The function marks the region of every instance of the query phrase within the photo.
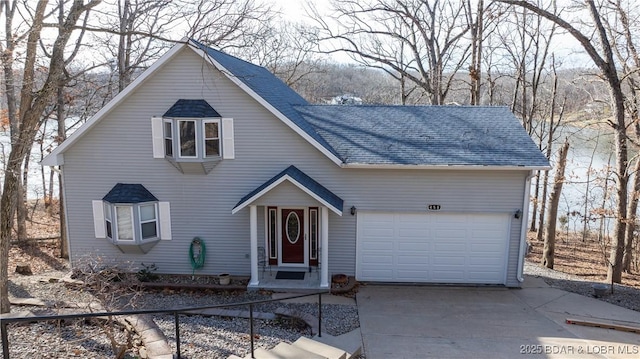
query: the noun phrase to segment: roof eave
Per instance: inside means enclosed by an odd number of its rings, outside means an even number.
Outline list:
[[[551,166],[527,165],[507,165],[503,166],[499,165],[461,165],[457,164],[445,165],[428,165],[424,164],[420,165],[406,164],[377,164],[355,163],[346,163],[341,166],[342,168],[367,169],[388,169],[401,170],[408,169],[406,170],[415,169],[438,170],[517,170],[521,171],[540,170],[550,170]]]
[[[58,166],[64,164],[64,152],[76,142],[110,112],[130,95],[134,91],[136,90],[159,69],[171,59],[186,45],[186,40],[178,42],[139,76],[128,86],[117,95],[89,119],[68,138],[58,146],[41,161],[41,165],[46,166]]]
[[[337,208],[320,196],[315,193],[291,176],[286,174],[281,177],[257,193],[243,201],[237,204],[232,210],[232,214],[236,213],[257,200],[261,197],[275,188],[283,182],[288,181],[293,184],[301,190],[341,217],[343,213],[341,208]]]

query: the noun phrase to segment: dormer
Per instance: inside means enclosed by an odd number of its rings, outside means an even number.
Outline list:
[[[208,174],[220,161],[235,159],[233,118],[224,118],[206,101],[202,99],[180,99],[167,111],[160,117],[152,117],[153,150],[154,158],[163,158],[183,173],[196,174]]]

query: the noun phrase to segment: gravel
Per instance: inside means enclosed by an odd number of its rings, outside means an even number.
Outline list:
[[[524,272],[526,274],[542,278],[546,283],[552,287],[557,288],[582,295],[595,298],[604,301],[629,309],[640,311],[640,289],[629,286],[617,284],[614,285],[614,293],[607,292],[607,294],[601,297],[596,297],[594,294],[593,284],[604,284],[600,282],[589,281],[580,276],[549,269],[533,262],[525,261]]]
[[[28,324],[13,324],[8,327],[11,359],[24,358],[113,358],[114,354],[108,338],[103,332],[108,327],[101,323],[79,320],[62,323],[44,322]],[[232,354],[242,357],[250,352],[249,320],[244,318],[226,317],[208,317],[197,315],[180,315],[180,333],[181,353],[183,358],[225,358]],[[144,290],[136,299],[136,308],[179,308],[245,302],[272,298],[268,292],[254,291],[219,292],[211,290]],[[49,281],[50,278],[62,278],[67,272],[49,272],[32,276],[14,275],[10,277],[9,292],[12,297],[29,297],[77,304],[83,308],[95,298],[87,292],[61,282]],[[255,346],[269,349],[281,342],[291,343],[302,336],[312,337],[309,329],[302,321],[281,318],[274,320],[254,320]],[[333,335],[343,334],[360,327],[356,306],[323,304],[323,332]],[[274,302],[255,305],[254,311],[272,313],[278,308],[285,308],[294,312],[307,313],[317,317],[317,305]],[[174,352],[176,351],[175,336],[175,324],[173,315],[156,315],[153,320],[165,334]],[[141,339],[135,335],[132,339],[133,347],[128,350],[125,357],[132,358],[144,354]],[[42,311],[42,307],[12,306],[12,312],[29,310],[35,313]],[[126,337],[125,329],[116,324],[114,334],[122,342]]]
[[[43,322],[28,324],[14,324],[9,327],[10,358],[113,358],[114,354],[108,338],[104,333],[105,325],[92,321],[76,320],[63,323]],[[248,319],[228,317],[207,317],[196,315],[181,315],[180,320],[181,351],[183,358],[225,358],[232,354],[244,357],[250,349]],[[136,306],[147,308],[172,308],[234,303],[270,299],[269,292],[249,291],[224,292],[187,290],[148,290],[141,293]],[[50,282],[49,278],[59,278],[68,273],[59,271],[30,276],[14,275],[10,277],[9,290],[11,296],[40,298],[52,301],[65,301],[83,306],[95,299],[91,294],[60,282]],[[301,336],[310,336],[309,329],[298,321],[285,319],[259,320],[254,321],[255,346],[269,349],[281,342],[291,343]],[[593,282],[579,276],[548,269],[526,260],[524,274],[542,278],[550,286],[594,298]],[[356,306],[323,304],[323,331],[333,335],[339,335],[360,327]],[[615,285],[613,294],[608,294],[598,299],[640,312],[640,290],[631,286]],[[299,304],[272,302],[255,306],[255,311],[271,313],[280,307],[317,316],[317,306],[312,304]],[[170,315],[156,315],[154,320],[166,336],[174,351],[176,350],[174,317]],[[141,338],[134,336],[126,357],[133,358],[143,353]],[[126,338],[126,330],[116,325],[113,334],[117,340],[122,341]],[[35,312],[42,311],[40,307],[13,306],[12,312],[27,310]]]

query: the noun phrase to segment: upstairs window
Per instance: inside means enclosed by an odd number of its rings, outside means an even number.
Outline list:
[[[174,106],[161,117],[152,117],[153,158],[164,158],[173,163],[175,167],[186,173],[193,173],[199,168],[207,173],[222,159],[235,159],[233,118],[223,118],[203,100],[179,100]],[[199,162],[201,166],[197,166]]]
[[[179,130],[180,150],[180,157],[185,158],[195,158],[199,157],[198,154],[197,138],[196,133],[196,120],[177,120]]]
[[[219,120],[203,120],[204,131],[204,144],[205,150],[204,157],[213,157],[220,156],[220,141]]]
[[[169,157],[173,157],[173,130],[172,121],[168,120],[164,120],[163,123],[164,150],[164,155]]]

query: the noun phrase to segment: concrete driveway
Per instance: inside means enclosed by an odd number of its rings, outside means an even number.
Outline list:
[[[366,359],[418,358],[640,358],[640,335],[614,330],[566,324],[566,318],[616,320],[619,324],[640,323],[640,313],[594,299],[548,287],[541,279],[527,277],[523,289],[460,287],[395,286],[366,285],[361,286],[357,295],[357,302]]]

